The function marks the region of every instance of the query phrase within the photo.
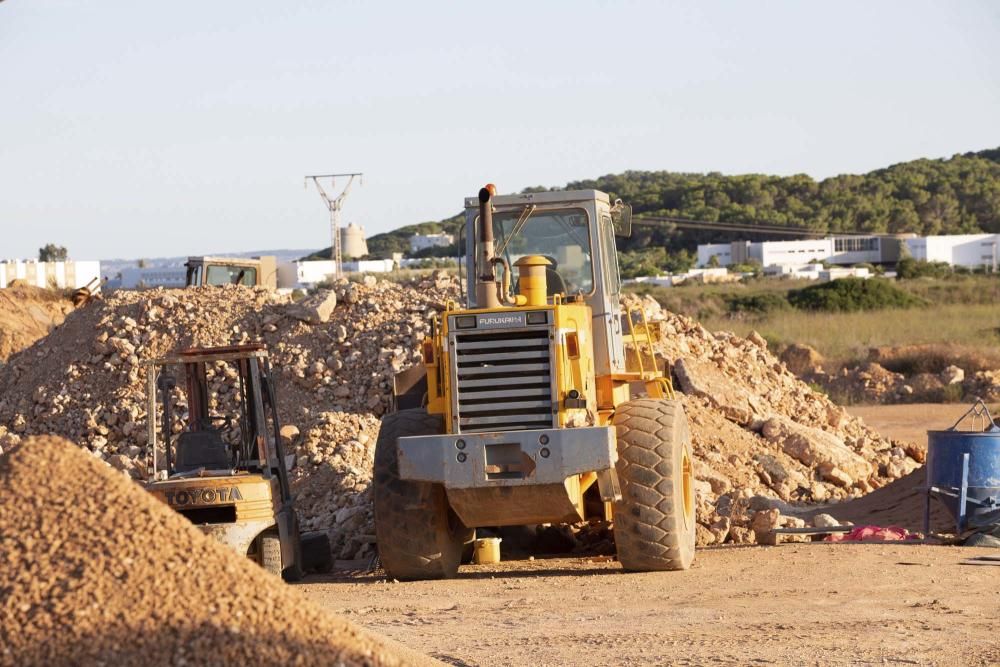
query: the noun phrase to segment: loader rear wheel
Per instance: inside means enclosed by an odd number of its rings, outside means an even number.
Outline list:
[[[614,506],[614,534],[619,559],[624,569],[638,571],[681,570],[689,568],[694,558],[695,544],[695,504],[693,470],[689,428],[683,407],[678,401],[659,399],[638,399],[619,406],[612,420],[617,433],[619,459],[616,466],[621,485],[622,500]]]
[[[443,433],[443,422],[439,416],[427,414],[422,408],[396,412],[383,418],[375,450],[374,479],[374,511],[377,546],[382,566],[390,577],[403,580],[451,578],[456,575],[464,547],[473,531],[465,527],[449,507],[444,488],[438,484],[403,480],[399,478],[397,443],[399,437]]]

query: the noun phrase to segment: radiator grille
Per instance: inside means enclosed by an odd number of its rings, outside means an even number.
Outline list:
[[[548,428],[554,425],[549,329],[545,327],[532,331],[510,331],[483,333],[465,333],[455,335],[458,430],[463,432],[499,431]]]

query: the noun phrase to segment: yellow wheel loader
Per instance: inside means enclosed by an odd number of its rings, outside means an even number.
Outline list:
[[[332,564],[328,536],[324,533],[300,534],[288,476],[291,456],[286,458],[281,440],[276,394],[265,346],[256,344],[183,350],[175,355],[149,362],[147,387],[148,438],[153,456],[151,480],[145,486],[152,494],[195,524],[199,529],[259,563],[266,570],[287,580],[298,580],[306,569],[328,570]],[[164,458],[159,470],[157,412],[160,416]]]
[[[573,523],[596,517],[612,521],[618,556],[625,569],[641,571],[687,569],[694,560],[695,504],[690,434],[682,404],[675,400],[668,373],[657,367],[652,343],[658,333],[641,312],[622,312],[615,237],[631,230],[631,208],[595,190],[497,196],[491,184],[466,201],[466,265],[469,269],[462,304],[449,302],[422,343],[423,366],[395,378],[395,412],[383,418],[375,452],[374,505],[378,552],[386,573],[401,580],[453,577],[474,528],[551,523]]]

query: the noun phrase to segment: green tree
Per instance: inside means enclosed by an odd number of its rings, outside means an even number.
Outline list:
[[[68,257],[68,250],[64,247],[50,243],[39,249],[38,258],[39,262],[50,262],[65,261]]]

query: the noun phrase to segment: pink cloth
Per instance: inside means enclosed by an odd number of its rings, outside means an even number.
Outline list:
[[[896,526],[883,527],[872,525],[856,526],[849,533],[838,533],[829,535],[823,539],[830,542],[847,541],[899,541],[915,539],[919,539],[919,537],[903,528]]]

